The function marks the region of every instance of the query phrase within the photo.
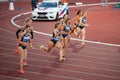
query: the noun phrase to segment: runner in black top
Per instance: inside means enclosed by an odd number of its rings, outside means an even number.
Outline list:
[[[59,50],[59,54],[60,56],[59,61],[62,61],[63,59],[62,55],[63,57],[63,49],[62,45],[60,41],[61,35],[61,27],[60,23],[56,23],[54,28],[53,33],[52,39],[48,42],[48,46],[46,47],[43,46],[45,45],[40,45],[40,49],[44,49],[44,51],[49,52],[50,52],[53,47],[56,46]]]
[[[32,22],[31,18],[26,18],[25,21],[25,25],[20,27],[16,32],[16,36],[18,40],[19,36],[19,34],[22,32],[24,32],[24,28],[27,26],[30,26],[31,31],[30,31],[32,42],[33,40],[33,27],[31,26]],[[18,50],[15,50],[15,54],[18,54]],[[33,48],[32,46],[31,48]],[[18,46],[18,43],[17,44]]]
[[[85,46],[85,27],[89,26],[88,25],[86,22],[86,12],[82,12],[81,16],[80,16],[78,25],[76,26],[79,28],[77,28],[79,32],[78,34],[79,36],[81,32],[82,37],[82,41],[81,45],[84,46]]]
[[[70,34],[72,30],[71,26],[70,22],[71,24],[71,21],[69,17],[65,22],[62,28],[62,43],[64,50],[64,55],[63,56],[65,60],[65,54],[67,49],[69,38],[70,40]]]
[[[26,61],[27,52],[27,48],[28,46],[32,46],[31,41],[30,27],[31,26],[25,26],[24,31],[23,33],[22,31],[19,35],[18,42],[19,43],[18,47],[18,51],[20,54],[20,73],[22,73],[23,75],[24,71],[23,69],[24,61]]]

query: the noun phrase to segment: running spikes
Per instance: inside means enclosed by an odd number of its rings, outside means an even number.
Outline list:
[[[39,48],[40,50],[44,48],[44,45],[40,45]]]

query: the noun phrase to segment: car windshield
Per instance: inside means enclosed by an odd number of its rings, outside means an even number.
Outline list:
[[[38,6],[41,7],[57,7],[57,3],[55,2],[43,2]]]

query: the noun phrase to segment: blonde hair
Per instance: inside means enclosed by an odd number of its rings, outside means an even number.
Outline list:
[[[86,15],[86,12],[82,12],[82,17],[85,13]]]
[[[25,19],[25,24],[31,20],[31,18],[29,17]]]

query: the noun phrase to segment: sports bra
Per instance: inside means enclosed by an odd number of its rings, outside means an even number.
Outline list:
[[[30,35],[26,35],[24,34],[23,38],[22,36],[22,41],[25,42],[29,42],[30,40]]]
[[[69,32],[70,28],[70,25],[66,25],[64,29],[64,31]]]

